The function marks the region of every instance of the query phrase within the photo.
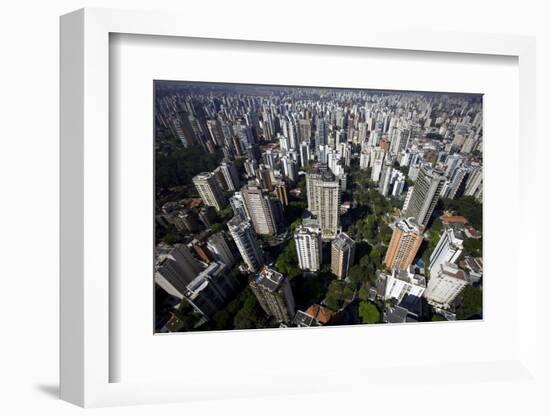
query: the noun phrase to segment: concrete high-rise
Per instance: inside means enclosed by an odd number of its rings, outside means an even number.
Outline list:
[[[392,298],[397,300],[399,304],[405,296],[413,296],[416,298],[420,298],[426,289],[426,279],[424,276],[414,273],[410,270],[398,270],[394,269],[391,273],[385,274],[385,284],[384,299],[387,300]]]
[[[264,264],[264,259],[263,252],[258,243],[252,224],[248,221],[239,216],[234,216],[228,223],[228,228],[241,256],[247,265],[250,271],[255,272]]]
[[[295,230],[294,235],[295,242],[299,266],[301,270],[315,272],[319,271],[322,261],[322,246],[321,231],[317,220],[309,219],[304,219],[299,227]]]
[[[423,236],[424,226],[418,224],[414,217],[400,219],[395,225],[385,258],[384,263],[390,270],[396,269],[403,270],[407,269],[412,263],[423,240]]]
[[[466,272],[458,268],[456,264],[446,262],[439,265],[439,269],[435,271],[434,275],[429,280],[424,296],[431,305],[443,308],[449,308],[452,303],[468,283],[468,278]]]
[[[224,232],[221,231],[209,237],[207,242],[207,246],[210,252],[217,260],[222,262],[230,268],[234,265],[235,261],[235,257],[230,247]]]
[[[374,148],[371,152],[370,158],[371,174],[371,180],[375,182],[379,181],[386,153],[384,149],[380,148]]]
[[[462,231],[453,227],[452,223],[445,227],[438,243],[434,249],[429,259],[430,269],[430,276],[435,276],[439,271],[440,265],[447,262],[451,263],[455,263],[461,255],[463,247],[464,236]]]
[[[295,314],[295,303],[290,283],[287,277],[280,273],[270,268],[264,267],[250,282],[250,286],[260,305],[267,315],[274,317],[278,322],[282,322],[287,324],[291,322]]]
[[[240,181],[237,169],[233,162],[229,161],[225,161],[220,165],[220,169],[226,184],[229,191],[237,191],[240,187]]]
[[[319,169],[315,172],[309,173],[306,176],[307,197],[308,203],[308,210],[318,219],[322,234],[323,239],[331,239],[335,237],[339,231],[340,221],[340,214],[341,192],[340,183],[328,169]]]
[[[350,268],[354,261],[355,251],[355,242],[345,233],[341,233],[331,242],[331,270],[334,275],[341,279],[346,277]]]
[[[403,213],[404,218],[414,217],[418,224],[426,226],[430,218],[437,203],[446,179],[439,171],[422,166],[420,169],[418,177],[415,182],[414,189],[412,193],[406,209]]]
[[[273,203],[267,194],[264,193],[262,189],[252,182],[240,189],[246,209],[254,226],[256,233],[262,235],[272,235],[277,233],[277,223]]]
[[[238,287],[237,282],[231,273],[227,273],[227,268],[225,264],[221,262],[216,261],[211,264],[188,284],[184,293],[184,297],[193,307],[196,311],[208,319],[211,319],[214,314],[223,307],[223,306],[231,297],[236,291]]]
[[[158,245],[155,268],[155,282],[168,293],[181,299],[186,290],[186,286],[194,279],[201,270],[200,263],[193,258],[186,246],[182,245],[177,245],[173,247],[166,245]]]
[[[216,179],[214,174],[208,172],[204,172],[193,177],[193,182],[197,190],[205,205],[212,206],[218,210],[221,210],[226,204],[226,200],[223,194],[223,192]]]

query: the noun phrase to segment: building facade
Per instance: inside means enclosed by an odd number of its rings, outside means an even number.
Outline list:
[[[229,231],[236,245],[241,256],[247,265],[250,271],[255,272],[264,264],[264,257],[263,252],[258,243],[252,224],[247,220],[239,216],[234,216],[228,223]]]
[[[235,257],[230,247],[227,239],[225,234],[222,230],[221,232],[211,235],[207,242],[207,246],[210,251],[216,260],[223,262],[230,269],[235,263]]]
[[[315,272],[319,271],[322,261],[322,245],[321,230],[318,221],[310,219],[305,219],[302,223],[294,232],[294,237],[300,270]]]
[[[429,280],[426,291],[424,296],[430,305],[440,307],[444,309],[448,309],[455,299],[469,282],[468,277],[465,271],[458,268],[458,266],[449,262],[440,264],[439,268]]]
[[[324,170],[306,174],[306,181],[308,205],[308,210],[318,219],[322,234],[322,239],[331,239],[337,236],[340,225],[340,214],[341,192],[340,183],[329,170],[325,169]]]
[[[463,247],[464,236],[462,231],[454,229],[452,226],[446,226],[437,245],[434,249],[430,257],[430,276],[433,277],[439,272],[441,264],[448,262],[451,263],[455,263],[461,255]]]
[[[392,299],[396,299],[399,304],[402,301],[404,297],[408,295],[420,298],[426,289],[426,280],[424,276],[413,273],[410,269],[406,270],[398,270],[394,269],[391,273],[385,274],[385,279],[386,283],[384,295],[384,300]]]
[[[331,242],[331,270],[334,275],[341,279],[346,277],[354,261],[355,251],[355,242],[345,233],[341,233]]]
[[[227,268],[222,262],[214,261],[188,284],[184,293],[184,297],[187,301],[199,313],[210,320],[214,314],[223,307],[228,300],[232,297],[237,290],[238,286],[234,277],[229,273],[227,273]]]
[[[158,245],[157,252],[154,278],[156,283],[169,294],[181,299],[186,290],[186,286],[194,279],[201,270],[200,263],[194,259],[186,246],[182,245],[177,245],[173,247],[166,245]]]
[[[408,218],[413,217],[416,219],[417,223],[426,226],[430,218],[437,203],[446,179],[442,174],[435,170],[422,166],[419,171],[410,199],[407,205],[407,209],[403,211],[403,216]]]
[[[287,277],[280,273],[270,268],[264,267],[250,282],[250,286],[264,312],[279,322],[290,324],[295,314],[295,303],[290,283]]]
[[[213,206],[216,210],[220,210],[227,204],[221,188],[215,177],[215,175],[209,172],[204,172],[193,177],[193,182],[197,190],[205,205]]]
[[[259,187],[251,182],[241,189],[241,194],[249,216],[257,234],[264,235],[272,235],[277,233],[277,223],[275,214],[273,204],[268,195]]]
[[[411,218],[402,218],[396,223],[393,231],[391,240],[388,247],[385,258],[384,263],[390,270],[396,269],[401,270],[405,270],[411,265],[422,242],[423,236],[424,226],[418,224],[415,219]]]

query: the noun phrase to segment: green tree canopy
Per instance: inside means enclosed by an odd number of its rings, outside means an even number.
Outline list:
[[[380,322],[380,313],[377,308],[373,303],[366,301],[360,301],[358,313],[362,320],[363,324],[374,324]]]

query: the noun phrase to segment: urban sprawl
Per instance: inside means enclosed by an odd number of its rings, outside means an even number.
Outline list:
[[[480,95],[196,83],[155,81],[155,331],[172,332],[462,320],[482,318],[482,148],[482,99]]]

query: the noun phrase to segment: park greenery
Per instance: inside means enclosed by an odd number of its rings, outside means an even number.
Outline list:
[[[366,301],[361,301],[358,309],[358,313],[361,319],[363,324],[374,324],[380,322],[380,313],[376,305],[370,302]]]
[[[458,306],[456,310],[458,319],[467,319],[474,315],[480,313],[482,309],[482,290],[479,288],[471,285],[467,285],[460,294],[458,302]]]

